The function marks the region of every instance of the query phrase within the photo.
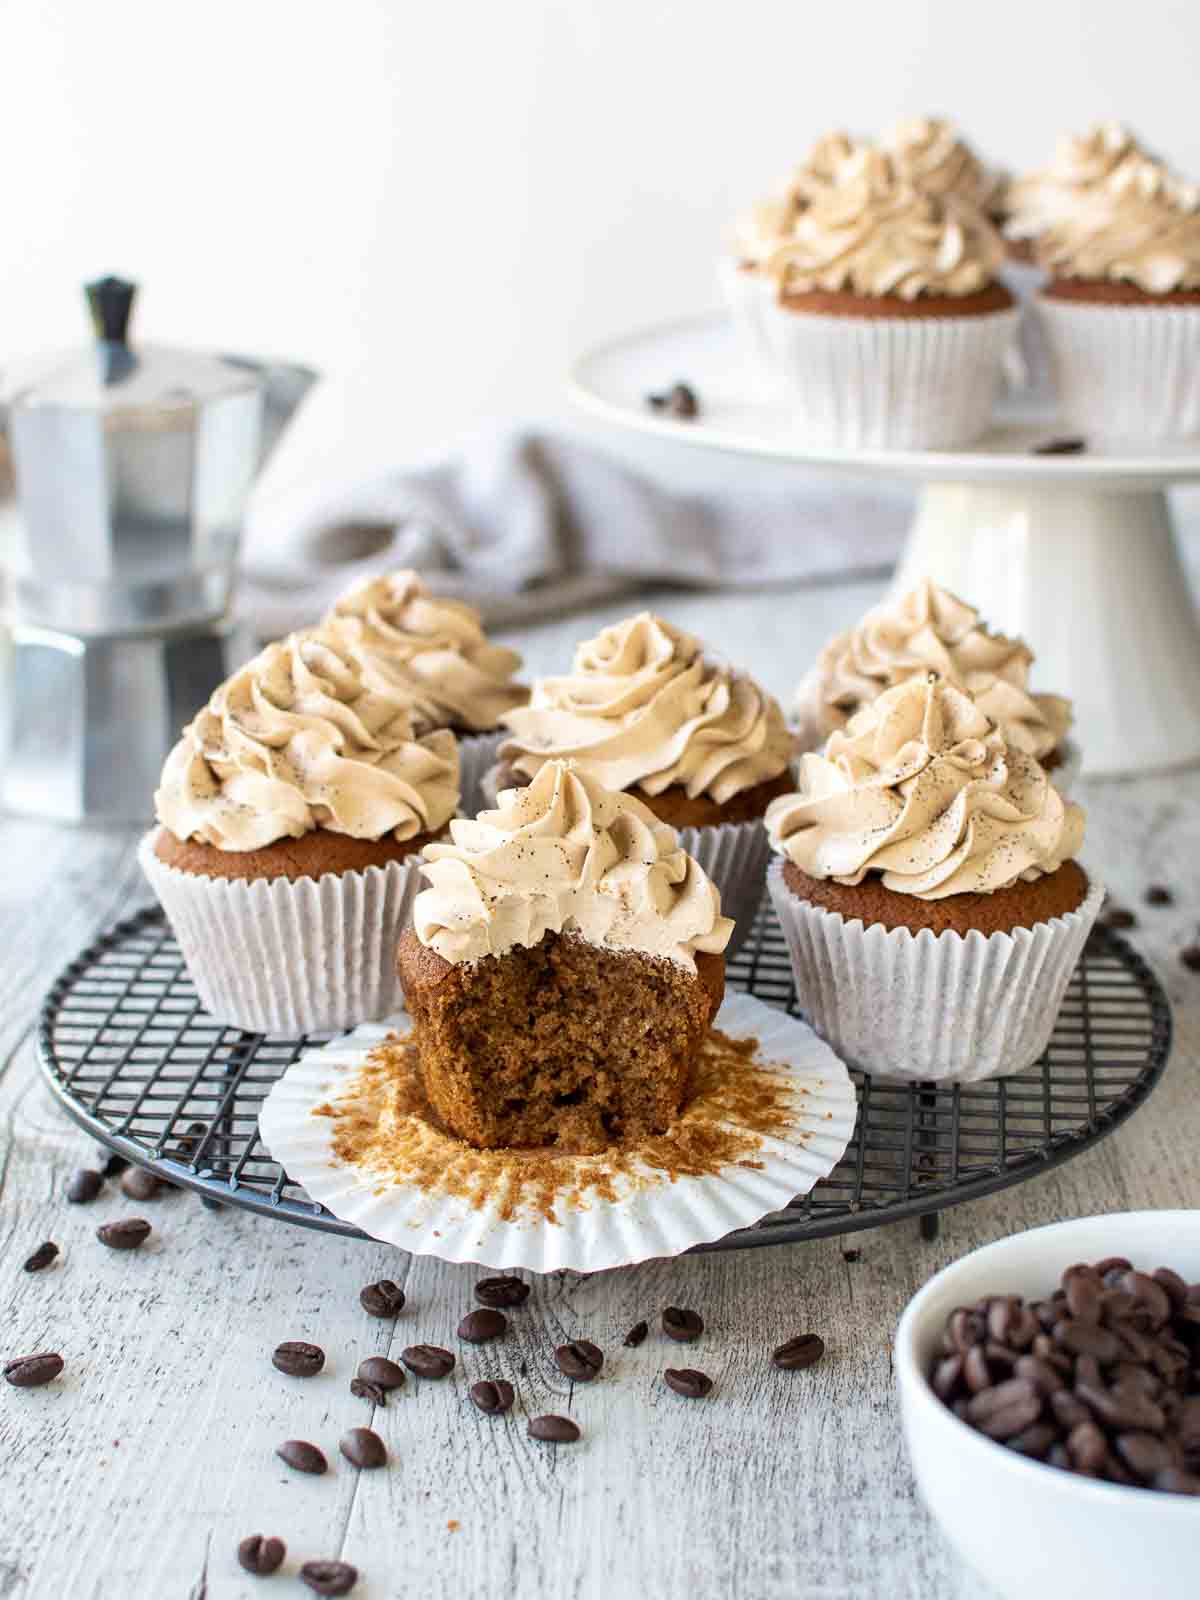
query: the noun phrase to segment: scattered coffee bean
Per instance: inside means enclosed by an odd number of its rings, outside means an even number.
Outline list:
[[[530,1286],[522,1280],[513,1276],[496,1276],[480,1280],[475,1287],[475,1297],[482,1305],[498,1309],[510,1309],[521,1305],[529,1298]]]
[[[379,1318],[392,1319],[398,1316],[405,1304],[406,1298],[404,1293],[394,1281],[385,1279],[366,1286],[360,1292],[359,1298],[361,1306],[371,1315]]]
[[[563,1443],[576,1442],[580,1437],[580,1430],[574,1422],[563,1416],[549,1414],[531,1418],[527,1427],[527,1433],[530,1438],[546,1442]]]
[[[501,1311],[491,1308],[482,1308],[467,1313],[461,1320],[457,1329],[458,1337],[469,1343],[482,1344],[503,1336],[508,1330],[508,1321]]]
[[[150,1201],[158,1198],[164,1187],[163,1183],[155,1174],[139,1166],[131,1166],[120,1177],[120,1188],[126,1196],[139,1202]]]
[[[499,1415],[508,1412],[514,1404],[515,1396],[513,1386],[506,1380],[481,1380],[472,1385],[469,1392],[471,1399],[478,1409],[488,1415]]]
[[[320,1373],[325,1365],[325,1353],[319,1346],[301,1341],[285,1341],[276,1347],[271,1356],[272,1365],[280,1372],[288,1376],[300,1378],[310,1378]]]
[[[1099,919],[1102,926],[1114,930],[1126,930],[1134,928],[1137,924],[1137,917],[1133,911],[1121,906],[1112,906],[1103,911]]]
[[[669,1306],[663,1310],[661,1319],[663,1332],[677,1342],[692,1342],[698,1339],[704,1331],[704,1323],[699,1313],[691,1309]]]
[[[694,419],[699,413],[699,401],[694,391],[687,383],[677,382],[666,391],[647,394],[647,403],[652,409],[664,411],[677,419],[686,420]]]
[[[70,1178],[65,1193],[66,1200],[72,1204],[88,1204],[99,1195],[103,1186],[103,1175],[94,1169],[78,1169]]]
[[[400,1365],[386,1357],[373,1356],[364,1359],[358,1366],[357,1375],[360,1379],[386,1390],[398,1389],[406,1383],[405,1372]]]
[[[58,1377],[64,1366],[63,1358],[57,1353],[44,1352],[31,1355],[13,1358],[5,1362],[2,1375],[10,1385],[21,1388],[41,1387]]]
[[[265,1537],[259,1533],[245,1538],[238,1544],[237,1555],[238,1562],[245,1571],[254,1576],[269,1576],[279,1568],[286,1556],[286,1548],[282,1540],[275,1537]]]
[[[385,1406],[387,1402],[387,1391],[377,1384],[370,1382],[359,1377],[355,1377],[350,1381],[349,1388],[352,1395],[357,1398],[363,1399],[376,1406]]]
[[[1087,450],[1086,440],[1081,437],[1064,437],[1046,441],[1034,446],[1031,453],[1042,456],[1057,456],[1083,453]]]
[[[139,1248],[148,1238],[152,1232],[151,1225],[142,1218],[127,1218],[104,1224],[97,1229],[97,1238],[110,1249],[127,1251]]]
[[[328,1465],[325,1455],[318,1447],[306,1441],[298,1440],[287,1440],[277,1448],[276,1453],[288,1466],[300,1472],[311,1475],[322,1475],[327,1471]]]
[[[57,1258],[59,1254],[59,1247],[50,1240],[40,1245],[25,1261],[23,1265],[23,1270],[28,1273],[35,1273],[42,1270],[52,1264]]]
[[[126,1158],[114,1152],[107,1159],[102,1169],[103,1176],[110,1179],[121,1175],[131,1163]]]
[[[1187,969],[1194,972],[1200,971],[1200,945],[1194,944],[1186,947],[1180,952],[1180,960]]]
[[[861,1249],[855,1248],[842,1250],[843,1261],[849,1264],[856,1264],[861,1261],[862,1253]]]
[[[1144,898],[1148,905],[1159,907],[1173,904],[1174,896],[1172,892],[1167,886],[1159,884],[1153,884],[1146,889]]]
[[[1188,1472],[1178,1468],[1169,1468],[1157,1475],[1153,1487],[1161,1491],[1194,1495],[1200,1495],[1200,1476]]]
[[[713,1380],[702,1372],[692,1369],[675,1369],[667,1368],[664,1374],[664,1381],[671,1390],[683,1397],[691,1399],[705,1398],[712,1392]]]
[[[338,1597],[348,1595],[356,1585],[358,1578],[358,1570],[348,1563],[335,1560],[317,1560],[304,1563],[300,1568],[299,1577],[313,1592],[326,1597]]]
[[[825,1352],[825,1346],[823,1340],[815,1334],[803,1334],[788,1340],[773,1351],[772,1362],[778,1369],[790,1371],[807,1369],[822,1358]]]
[[[364,1427],[356,1427],[347,1431],[339,1441],[339,1451],[352,1465],[365,1470],[375,1469],[386,1464],[388,1454],[383,1439],[372,1430]]]
[[[430,1379],[441,1379],[448,1375],[455,1367],[455,1357],[451,1352],[443,1348],[427,1344],[418,1344],[405,1348],[401,1353],[401,1358],[405,1366],[417,1376]]]
[[[604,1353],[594,1344],[586,1340],[575,1340],[556,1348],[555,1361],[560,1370],[568,1379],[578,1383],[589,1383],[597,1377],[604,1363]]]
[[[635,1324],[626,1335],[623,1342],[625,1347],[637,1348],[644,1342],[648,1334],[648,1323],[643,1320]]]
[[[184,1133],[178,1140],[171,1154],[175,1160],[185,1164],[193,1163],[199,1146],[208,1130],[208,1126],[205,1122],[194,1121],[187,1126]]]

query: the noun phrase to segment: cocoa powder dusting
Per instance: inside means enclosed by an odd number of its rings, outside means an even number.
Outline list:
[[[734,1040],[714,1028],[704,1042],[691,1101],[669,1131],[593,1155],[563,1155],[548,1149],[474,1149],[438,1127],[422,1093],[414,1045],[393,1037],[376,1048],[338,1099],[315,1108],[313,1115],[334,1119],[332,1148],[336,1163],[355,1167],[379,1180],[379,1191],[396,1184],[465,1200],[475,1211],[493,1203],[501,1219],[509,1223],[522,1214],[555,1224],[557,1206],[586,1210],[593,1199],[614,1202],[634,1189],[647,1189],[685,1177],[711,1176],[730,1166],[756,1169],[763,1138],[790,1133],[797,1117],[795,1098],[808,1092],[778,1066],[756,1060],[757,1039]],[[792,1139],[804,1140],[806,1134],[791,1132]]]

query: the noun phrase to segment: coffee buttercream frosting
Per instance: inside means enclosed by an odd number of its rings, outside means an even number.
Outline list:
[[[1072,722],[1070,702],[1059,695],[1030,693],[1027,684],[1034,655],[1023,642],[989,630],[981,621],[977,610],[927,579],[900,598],[871,609],[855,627],[835,636],[823,649],[797,691],[797,713],[806,737],[822,741],[886,688],[931,671],[970,693],[986,716],[998,724],[1007,745],[1042,760],[1062,743]]]
[[[1087,201],[1046,227],[1036,240],[1036,259],[1054,277],[1130,283],[1149,294],[1200,290],[1200,190],[1177,179],[1161,165],[1143,156],[1128,157],[1091,192]]]
[[[1006,187],[1004,174],[985,166],[951,122],[934,117],[915,117],[898,120],[885,134],[881,142],[892,159],[898,174],[917,188],[945,199],[959,202],[990,214],[998,210]]]
[[[1088,208],[1097,193],[1127,161],[1144,158],[1147,153],[1129,129],[1114,120],[1094,124],[1081,134],[1065,134],[1059,138],[1049,165],[1012,180],[1005,194],[1005,235],[1016,240],[1036,240],[1049,227]]]
[[[743,265],[761,269],[781,243],[790,238],[798,218],[811,202],[814,195],[833,181],[838,168],[855,150],[857,142],[844,132],[835,130],[821,136],[778,192],[759,203],[734,226],[735,253]]]
[[[528,787],[502,791],[497,809],[451,823],[451,842],[426,846],[424,872],[429,885],[415,900],[415,928],[420,942],[454,964],[537,944],[547,932],[576,933],[597,946],[669,959],[695,971],[696,952],[721,953],[732,933],[733,921],[721,915],[719,892],[694,859],[681,849],[676,831],[658,821],[644,804],[628,794],[612,792],[569,762],[548,761]]]
[[[335,635],[312,629],[268,646],[218,688],[169,754],[155,798],[158,820],[180,840],[196,839],[228,851],[249,851],[320,828],[358,838],[405,840],[441,830],[458,807],[459,767],[455,737],[447,729],[417,736],[409,695],[367,680],[362,666]]]
[[[988,893],[1054,871],[1080,851],[1085,820],[1080,807],[1063,800],[1035,758],[1007,745],[1001,732],[968,693],[931,675],[912,679],[886,691],[830,737],[824,753],[802,756],[798,792],[780,797],[768,808],[766,823],[773,848],[809,876],[855,886],[869,873],[879,875],[886,889],[930,901],[964,893]]]
[[[794,743],[777,702],[745,675],[707,659],[701,642],[646,611],[608,628],[577,648],[571,674],[536,681],[528,706],[509,712],[504,719],[513,736],[501,746],[501,760],[531,779],[549,758],[571,758],[579,769],[612,790],[639,789],[654,796],[675,785],[723,804],[746,789],[779,776],[788,766]]]

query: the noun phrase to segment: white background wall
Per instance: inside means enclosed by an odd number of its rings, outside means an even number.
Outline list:
[[[937,111],[957,117],[986,156],[1019,167],[1044,158],[1057,131],[1118,114],[1184,168],[1200,176],[1200,4],[1195,0],[854,0],[439,0],[0,0],[0,218],[0,367],[13,353],[82,335],[79,283],[111,269],[144,283],[142,335],[308,358],[333,378],[278,470],[313,475],[362,459],[406,458],[489,416],[559,410],[562,371],[574,350],[625,326],[712,303],[711,262],[730,216],[787,170],[817,133],[833,124],[868,131],[905,112]]]

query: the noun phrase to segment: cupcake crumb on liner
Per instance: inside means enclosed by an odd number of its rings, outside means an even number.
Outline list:
[[[830,1174],[847,1149],[857,1114],[855,1089],[843,1065],[807,1025],[745,994],[727,995],[700,1060],[695,1097],[669,1132],[597,1155],[569,1156],[540,1151],[475,1150],[428,1122],[403,1014],[309,1053],[287,1069],[262,1106],[258,1128],[271,1154],[312,1199],[375,1238],[411,1252],[501,1269],[594,1271],[683,1252],[778,1211]]]
[[[1065,993],[1104,898],[1104,886],[1092,877],[1084,902],[1076,911],[1009,933],[911,931],[864,924],[797,898],[787,886],[778,856],[768,870],[768,890],[789,949],[800,1007],[845,1063],[885,1080],[971,1083],[1024,1071],[1040,1057],[1050,1038]]]
[[[157,828],[142,839],[137,858],[170,923],[202,1004],[218,1023],[252,1032],[289,1035],[342,1030],[393,1013],[403,1002],[394,960],[399,937],[411,917],[413,902],[422,885],[420,856],[318,879],[222,880],[186,873],[161,861],[154,853]]]

